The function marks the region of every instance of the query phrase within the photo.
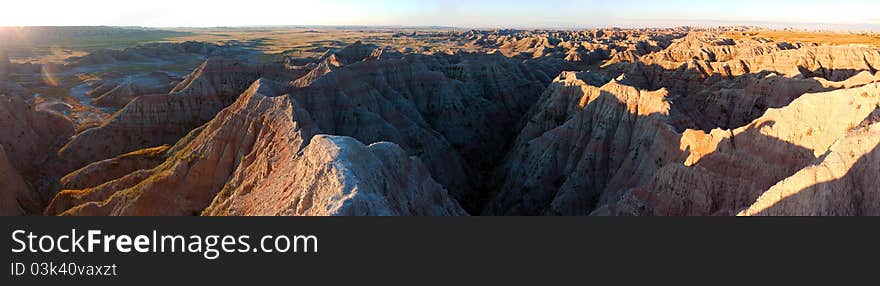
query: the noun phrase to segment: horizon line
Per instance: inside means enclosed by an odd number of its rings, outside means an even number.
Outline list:
[[[633,24],[634,22],[643,21],[675,22],[683,20],[661,19],[639,19],[630,24],[612,25],[543,25],[477,26],[418,25],[353,24],[275,24],[199,26],[153,26],[131,25],[0,25],[0,28],[27,28],[31,27],[44,28],[62,28],[95,27],[152,29],[211,29],[230,28],[234,29],[249,28],[368,28],[429,29],[459,29],[482,30],[575,30],[602,29],[664,29],[687,28],[707,29],[714,28],[755,28],[773,30],[787,30],[792,29],[802,31],[837,31],[860,32],[868,31],[880,32],[880,23],[876,24],[871,23],[859,24],[785,22],[757,21],[749,23],[744,22],[720,20],[687,20],[694,22],[686,24],[660,24],[653,26],[646,24]]]

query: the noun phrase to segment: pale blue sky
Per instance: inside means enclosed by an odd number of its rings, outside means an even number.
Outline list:
[[[103,25],[169,27],[178,26],[319,25],[374,25],[541,28],[581,28],[603,26],[639,27],[650,26],[757,24],[768,26],[808,26],[817,24],[839,27],[880,27],[880,1],[856,0],[823,1],[803,0],[751,0],[717,1],[675,0],[669,1],[627,0],[438,0],[407,1],[399,0],[225,0],[203,1],[165,0],[138,0],[141,4],[136,5],[129,1],[99,0],[4,0],[3,8],[0,12],[0,25]]]

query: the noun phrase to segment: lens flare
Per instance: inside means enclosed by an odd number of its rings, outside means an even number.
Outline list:
[[[55,76],[55,71],[56,69],[53,64],[49,63],[43,63],[41,66],[41,72],[42,78],[45,84],[49,86],[55,87],[58,86],[58,81],[56,77]]]

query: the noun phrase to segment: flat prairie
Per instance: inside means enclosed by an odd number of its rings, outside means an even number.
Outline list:
[[[818,32],[796,31],[763,30],[761,31],[735,32],[727,33],[727,36],[735,40],[761,38],[772,40],[778,42],[793,42],[810,43],[834,45],[840,45],[859,44],[876,46],[880,46],[880,35],[876,34],[868,33],[840,32]]]

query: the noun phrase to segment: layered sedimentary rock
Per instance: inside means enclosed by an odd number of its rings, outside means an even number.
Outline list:
[[[214,197],[226,184],[229,177],[247,154],[251,153],[258,137],[271,136],[270,140],[277,139],[285,143],[278,148],[285,147],[299,149],[297,142],[302,142],[301,138],[292,119],[293,114],[281,107],[276,108],[275,98],[267,97],[278,95],[268,84],[257,82],[241,96],[237,102],[219,114],[204,127],[199,129],[172,148],[175,152],[162,164],[151,170],[133,173],[95,188],[70,193],[65,200],[56,197],[59,207],[54,207],[54,211],[74,215],[196,215],[211,203]],[[69,210],[64,207],[75,207]]]
[[[863,46],[821,46],[800,48],[782,43],[767,45],[721,41],[711,44],[684,38],[663,51],[636,59],[618,80],[634,87],[627,91],[587,85],[571,74],[564,75],[536,107],[532,119],[520,135],[516,147],[500,170],[503,184],[484,212],[491,214],[589,214],[638,215],[731,215],[748,206],[772,186],[802,169],[827,151],[828,146],[860,122],[875,107],[877,50]],[[638,88],[662,91],[669,108],[652,108],[630,98],[641,98]],[[594,107],[582,102],[596,102],[591,94],[600,93],[616,99]],[[823,96],[802,94],[836,90]],[[628,120],[627,114],[644,114],[636,120]],[[696,59],[680,64],[670,62],[686,58]]]
[[[95,97],[93,104],[97,106],[121,108],[130,102],[135,98],[143,95],[166,94],[179,84],[180,80],[163,73],[159,72],[155,72],[144,75],[118,79],[109,79],[105,80],[98,86],[87,94]]]
[[[663,124],[670,108],[666,90],[647,92],[612,81],[599,87],[587,84],[575,73],[563,73],[553,83],[533,110],[528,123],[517,138],[514,148],[508,156],[506,164],[499,169],[502,179],[498,191],[485,210],[487,214],[499,215],[514,214],[588,214],[612,181],[622,175],[649,174],[676,153],[656,146],[669,142],[674,136],[670,126]]]
[[[318,61],[313,67],[309,65],[309,72],[302,76],[292,81],[291,85],[295,87],[305,87],[310,85],[321,77],[334,71],[346,65],[353,64],[362,61],[367,61],[385,59],[400,58],[404,57],[403,53],[396,51],[389,47],[380,47],[373,45],[364,44],[359,41],[336,51],[327,51]]]
[[[766,114],[749,125],[727,132],[715,129],[710,135],[699,131],[687,131],[682,138],[680,150],[691,150],[683,166],[666,166],[645,186],[631,189],[616,202],[610,204],[611,214],[698,215],[732,215],[751,204],[772,186],[805,168],[829,151],[830,147],[857,126],[875,110],[880,98],[880,86],[872,84],[860,88],[804,95],[784,108],[768,110]]]
[[[239,98],[237,102],[219,114],[190,140],[184,140],[172,149],[177,151],[163,164],[152,170],[137,172],[90,190],[69,192],[65,201],[58,197],[51,207],[53,212],[62,212],[67,206],[76,205],[63,213],[69,215],[184,215],[197,214],[214,202],[205,214],[283,215],[459,215],[464,213],[455,201],[449,198],[442,186],[432,180],[428,171],[415,159],[409,158],[398,146],[388,143],[379,143],[367,147],[351,138],[320,136],[312,136],[320,129],[312,123],[309,112],[300,108],[291,96],[279,96],[284,86],[261,79]]]
[[[686,132],[682,138],[681,150],[691,150],[683,166],[666,166],[645,186],[629,190],[618,202],[612,203],[611,211],[626,214],[681,215],[732,215],[753,202],[771,186],[804,168],[827,152],[829,147],[874,110],[880,93],[877,86],[873,84],[862,88],[804,95],[788,106],[780,109],[771,109],[763,116],[747,126],[726,132],[719,130],[706,134],[699,131]]]
[[[832,144],[861,122],[876,108],[880,93],[876,84],[869,84],[863,87],[801,96],[785,108],[768,110],[766,114],[746,126],[730,130],[715,129],[710,132],[688,130],[683,133],[675,132],[671,125],[674,120],[669,111],[673,109],[665,91],[647,92],[613,82],[599,88],[584,83],[571,74],[565,74],[555,84],[517,140],[517,147],[509,156],[509,161],[502,170],[505,175],[503,186],[485,212],[492,214],[586,214],[643,215],[731,215],[748,206],[770,187],[806,167],[814,160],[824,154]]]
[[[386,142],[375,143],[367,146],[352,138],[320,135],[313,137],[308,145],[301,151],[302,155],[288,162],[276,163],[273,171],[280,175],[266,177],[258,180],[250,179],[246,188],[225,188],[205,211],[205,215],[239,215],[378,216],[442,216],[466,214],[454,199],[449,196],[443,187],[432,179],[430,173],[418,159],[409,157],[398,145]],[[258,170],[265,171],[260,165],[252,164]]]
[[[673,40],[669,46],[662,50],[647,55],[641,60],[648,61],[686,62],[694,60],[709,62],[724,62],[746,58],[750,58],[785,50],[796,49],[802,46],[801,44],[796,44],[769,42],[764,42],[752,40],[742,40],[738,42],[731,39],[717,36],[715,33],[690,33],[688,36]]]
[[[168,94],[142,96],[135,99],[100,126],[78,134],[60,150],[59,155],[71,171],[82,167],[89,163],[109,158],[129,152],[166,144],[173,144],[188,132],[212,119],[217,113],[229,104],[255,80],[263,76],[271,78],[287,78],[289,71],[281,66],[256,66],[220,59],[209,59],[186,78]]]
[[[880,50],[859,45],[835,46],[824,45],[774,51],[752,52],[748,55],[725,61],[696,60],[676,61],[663,60],[668,57],[664,54],[645,56],[645,59],[632,63],[620,63],[607,67],[611,70],[618,70],[626,74],[630,84],[648,89],[666,88],[675,93],[695,93],[725,79],[748,74],[757,74],[770,72],[789,77],[821,78],[831,81],[843,81],[865,71],[872,74],[878,72],[876,68],[880,63]],[[736,56],[738,50],[752,50],[750,45],[735,45],[729,53]]]
[[[558,58],[585,66],[596,64],[609,59],[613,61],[626,58],[633,62],[640,56],[661,50],[670,45],[673,40],[684,36],[688,33],[686,28],[679,30],[667,30],[663,31],[650,29],[627,30],[609,29],[599,29],[584,31],[532,31],[510,30],[480,31],[470,31],[455,34],[456,38],[462,39],[464,46],[471,46],[478,47],[487,52],[499,52],[507,57],[524,58]]]
[[[797,46],[785,43],[770,43],[751,41],[732,42],[728,39],[693,37],[689,36],[678,41],[665,50],[645,56],[634,61],[609,64],[604,71],[614,76],[620,75],[620,82],[643,89],[652,90],[663,88],[669,91],[676,103],[673,114],[679,122],[674,123],[677,130],[693,129],[710,130],[717,127],[729,129],[742,126],[762,115],[766,109],[783,107],[802,94],[855,87],[877,81],[880,76],[875,68],[880,62],[880,51],[866,46]]]
[[[833,145],[828,153],[814,163],[770,188],[740,215],[772,216],[880,216],[880,189],[877,185],[878,175],[880,175],[880,124],[875,123],[866,127],[852,131]]]
[[[305,75],[292,81],[291,84],[296,87],[304,87],[308,86],[321,77],[343,66],[372,58],[378,58],[381,54],[381,49],[373,45],[366,45],[359,41],[351,45],[345,47],[336,51],[327,51],[318,61],[317,65],[309,70]],[[376,55],[373,53],[379,53]]]
[[[141,149],[164,144],[173,144],[186,133],[211,119],[223,106],[218,100],[207,97],[197,97],[162,95],[140,96],[99,126],[86,130],[78,134],[60,150],[59,155],[70,171],[78,169],[90,163],[102,160]]]
[[[525,63],[494,55],[460,53],[455,55],[409,56],[405,58],[358,62],[324,76],[307,87],[293,90],[290,95],[313,115],[313,119],[323,132],[354,137],[363,142],[389,141],[398,144],[410,154],[418,156],[431,171],[435,179],[442,183],[459,200],[474,201],[467,196],[478,196],[473,187],[482,184],[483,173],[503,154],[507,140],[518,130],[519,119],[537,98],[552,75],[558,73],[565,64],[560,61],[540,61]]]
[[[523,63],[499,56],[461,54],[446,56],[419,56],[361,61],[349,64],[323,76],[305,87],[292,86],[265,79],[256,82],[231,106],[220,113],[202,129],[191,134],[192,143],[178,143],[173,154],[162,164],[152,170],[142,170],[90,189],[62,192],[53,204],[52,212],[70,214],[146,214],[183,215],[200,213],[213,200],[215,205],[206,214],[236,213],[241,214],[362,214],[455,215],[464,213],[454,200],[445,199],[447,188],[456,198],[474,195],[471,176],[480,179],[479,165],[502,155],[506,137],[516,131],[519,117],[536,100],[549,76],[558,72],[563,63],[559,61]],[[363,196],[383,195],[392,205],[375,205],[376,209],[332,212],[288,210],[292,201],[282,201],[274,208],[261,211],[253,207],[256,201],[268,205],[276,186],[299,185],[304,179],[332,183],[331,177],[308,178],[311,170],[297,167],[318,159],[334,162],[360,160],[358,169],[363,175]],[[304,154],[321,153],[325,142],[305,151],[301,150],[318,133],[347,135],[372,145],[343,144],[347,151],[329,157],[316,155],[294,160]],[[432,209],[420,201],[441,202],[440,206]],[[417,207],[405,208],[396,201],[404,199]],[[303,197],[315,191],[292,192]],[[389,193],[388,189],[403,188],[401,193]],[[504,124],[507,128],[493,128],[491,124]],[[497,146],[478,144],[494,141]],[[288,174],[302,174],[292,179]]]
[[[335,55],[332,54],[320,61],[317,65],[310,69],[308,73],[301,77],[291,82],[291,85],[298,87],[305,87],[309,85],[316,80],[322,76],[329,73],[342,66],[343,64],[337,59]]]
[[[150,169],[140,169],[103,183],[96,186],[84,189],[70,189],[59,191],[52,199],[44,210],[44,215],[58,215],[73,208],[83,204],[100,202],[106,200],[118,192],[135,187],[146,179],[160,171],[161,161],[160,165]],[[167,161],[171,154],[179,152],[191,142],[203,130],[203,126],[194,130],[181,139],[178,144],[170,148],[159,154],[152,152],[141,152],[148,150],[158,151],[164,147],[151,148],[132,153],[135,160],[147,157],[151,162],[157,156],[165,157]],[[99,167],[106,166],[106,163],[97,162],[97,165],[91,164]],[[74,172],[70,174],[76,178],[78,174],[84,173]],[[114,163],[114,160],[105,160],[104,162]],[[91,168],[87,167],[80,170],[88,170]],[[113,176],[104,176],[108,179]],[[90,185],[95,181],[90,181]],[[97,170],[100,168],[90,169]]]
[[[880,55],[876,48],[856,45],[838,46],[778,42],[757,38],[731,40],[715,30],[600,29],[585,31],[470,31],[428,35],[462,45],[408,49],[384,48],[358,42],[342,49],[323,47],[310,51],[324,56],[305,59],[288,58],[285,64],[262,66],[232,60],[210,59],[174,87],[158,82],[167,94],[145,95],[143,90],[108,77],[89,94],[100,104],[126,106],[102,125],[77,134],[54,158],[55,147],[34,147],[33,154],[51,154],[21,162],[8,158],[8,176],[0,176],[11,188],[3,196],[52,195],[21,190],[50,185],[62,175],[60,190],[43,213],[51,215],[452,215],[478,214],[505,215],[876,215],[876,159]],[[136,60],[147,51],[142,48],[100,59],[92,56],[96,64]],[[14,213],[34,213],[32,204],[19,203]],[[59,175],[47,176],[33,167],[43,163]],[[0,132],[0,144],[18,143]],[[54,141],[34,134],[28,142]],[[64,104],[43,105],[64,113]]]
[[[880,66],[880,50],[867,46],[856,45],[836,46],[822,45],[824,46],[811,47],[794,50],[787,50],[736,61],[723,62],[714,65],[713,70],[730,70],[731,75],[767,70],[790,76],[802,75],[806,77],[819,77],[834,81],[843,81],[862,71],[877,72],[876,67]]]
[[[254,65],[234,60],[229,60],[221,58],[211,58],[190,74],[170,92],[171,95],[181,97],[207,97],[218,100],[220,104],[227,106],[236,100],[238,95],[248,88],[255,80],[261,77],[281,80],[296,76],[302,71],[291,70],[279,64]]]
[[[806,93],[811,93],[858,87],[880,80],[880,73],[872,75],[868,70],[843,81],[831,81],[821,78],[792,78],[772,73],[755,74],[743,75],[731,80],[722,81],[693,94],[677,97],[673,112],[674,116],[681,120],[688,120],[672,123],[680,131],[689,128],[693,129],[708,130],[719,128],[729,129],[745,125],[762,115],[769,108],[780,108],[788,105],[797,98]]]

